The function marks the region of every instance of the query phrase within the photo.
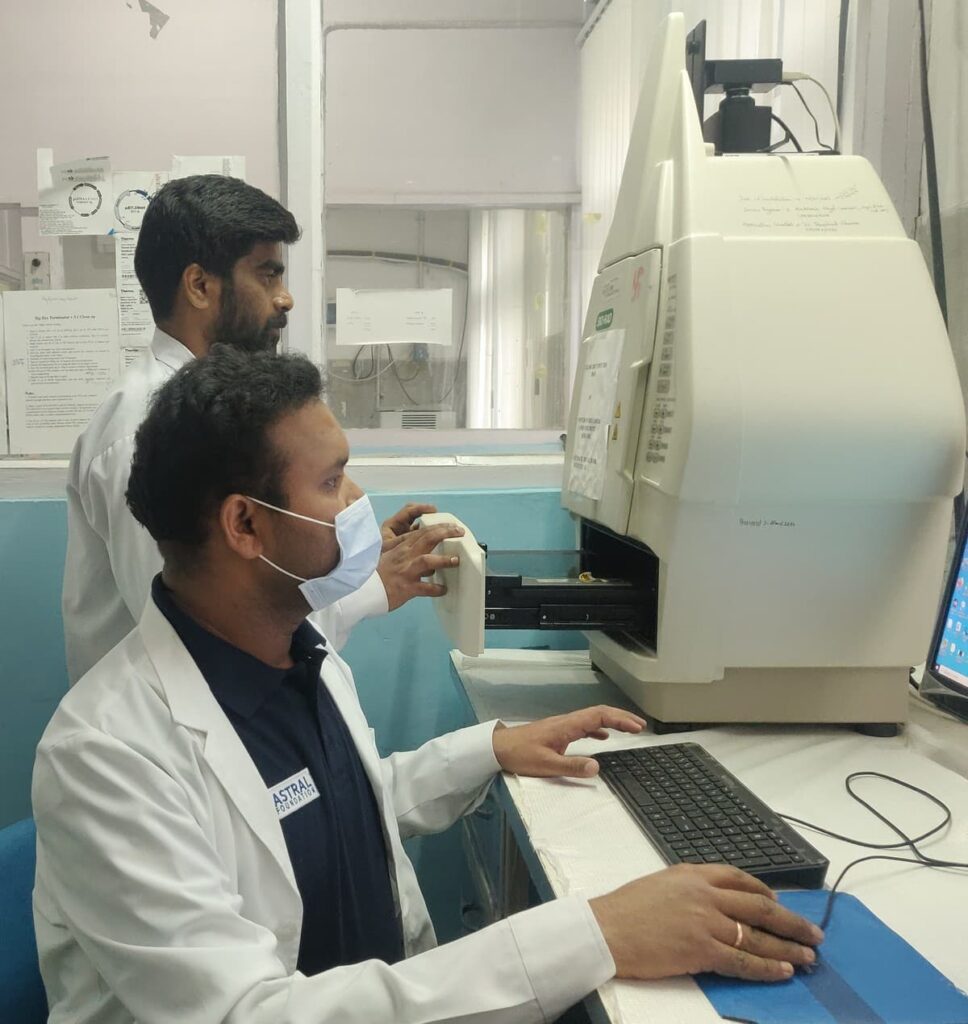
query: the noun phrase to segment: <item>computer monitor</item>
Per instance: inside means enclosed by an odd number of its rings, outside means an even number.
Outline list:
[[[920,688],[922,695],[945,709],[968,720],[968,549],[968,515],[963,515],[961,524],[957,532],[956,544]]]

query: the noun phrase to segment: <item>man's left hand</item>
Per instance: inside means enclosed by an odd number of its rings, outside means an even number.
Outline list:
[[[639,733],[648,725],[642,718],[629,712],[608,706],[599,706],[543,719],[522,726],[507,727],[499,723],[493,734],[493,747],[496,758],[504,771],[524,776],[588,778],[598,774],[599,765],[592,757],[578,756],[566,756],[565,751],[572,742],[587,737],[602,739],[608,738],[607,728],[629,733]]]
[[[396,539],[407,534],[413,529],[415,520],[424,514],[434,514],[437,510],[435,505],[410,502],[381,524],[381,532],[384,542],[383,551],[388,550],[393,544]]]

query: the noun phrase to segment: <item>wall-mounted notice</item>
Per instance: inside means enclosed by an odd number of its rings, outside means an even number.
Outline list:
[[[350,346],[408,343],[415,344],[452,345],[452,289],[417,289],[371,290],[337,289],[336,316],[336,344]]]
[[[174,155],[172,162],[172,169],[170,177],[174,179],[201,174],[215,174],[245,179],[245,156],[182,156]]]
[[[85,158],[52,165],[52,150],[40,148],[37,152],[38,166],[38,200],[39,234],[47,236],[108,234],[114,225],[114,197],[112,176],[109,157]]]
[[[128,171],[115,171],[112,175],[114,202],[114,218],[113,229],[115,233],[136,233],[140,228],[144,212],[150,200],[169,179],[168,172]]]
[[[132,348],[134,347],[122,347],[120,350],[120,375],[123,375],[130,367],[134,363],[143,357],[147,358],[145,347]]]
[[[115,239],[116,273],[116,289],[118,308],[119,339],[122,346],[143,347],[150,343],[154,328],[152,312],[134,269],[134,256],[137,244],[137,234],[116,234]]]
[[[597,500],[601,498],[604,487],[609,432],[614,412],[625,330],[600,331],[583,342],[583,369],[581,378],[579,402],[567,490]]]
[[[116,294],[113,289],[88,289],[80,290],[6,293],[3,306],[10,442],[10,453],[55,455],[69,453],[79,432],[86,426],[101,399],[118,376],[119,354]]]

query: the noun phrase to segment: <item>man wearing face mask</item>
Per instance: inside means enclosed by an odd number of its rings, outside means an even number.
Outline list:
[[[549,1021],[612,976],[651,978],[707,970],[778,981],[812,960],[818,930],[777,904],[765,885],[733,868],[685,865],[661,871],[591,901],[575,896],[551,901],[439,948],[403,839],[443,829],[478,805],[499,769],[523,775],[589,777],[597,763],[566,753],[569,742],[613,728],[637,733],[644,723],[627,712],[601,706],[509,729],[494,722],[467,728],[382,760],[358,701],[350,669],[304,615],[366,580],[380,554],[380,533],[367,500],[347,476],[347,440],[320,397],[320,374],[301,357],[239,353],[220,345],[208,357],[185,366],[159,391],[137,436],[128,492],[130,510],[158,542],[165,561],[137,627],[64,697],[37,750],[32,799],[37,828],[36,937],[53,1020],[105,1024],[420,1024],[461,1020],[497,1024]]]
[[[145,214],[137,244],[135,268],[157,325],[150,345],[101,404],[73,449],[68,478],[68,538],[62,604],[69,681],[75,682],[134,627],[148,597],[151,580],[161,568],[160,555],[148,534],[132,519],[124,500],[136,429],[144,415],[150,395],[179,368],[220,341],[246,353],[275,350],[294,302],[283,282],[283,246],[296,243],[300,232],[291,214],[270,196],[240,180],[212,174],[172,180],[153,198]],[[386,552],[366,585],[317,614],[316,622],[338,649],[343,645],[352,626],[362,618],[392,610],[415,596],[438,596],[444,589],[421,578],[441,565],[430,553],[447,528],[438,528],[429,536],[409,532],[415,518],[433,507],[411,503],[382,525]]]

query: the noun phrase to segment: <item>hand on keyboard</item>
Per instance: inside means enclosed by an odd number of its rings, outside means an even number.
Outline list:
[[[645,720],[625,710],[606,706],[597,706],[538,720],[521,726],[507,727],[500,723],[494,731],[492,740],[495,757],[503,770],[518,775],[536,777],[565,777],[588,778],[598,773],[598,763],[594,758],[577,755],[566,755],[567,748],[574,741],[585,738],[604,739],[608,737],[607,728],[636,734],[646,728]]]
[[[809,967],[817,958],[812,948],[823,940],[823,933],[811,923],[780,905],[767,885],[738,869],[721,865],[677,865],[636,880],[590,903],[615,962],[618,978],[653,979],[708,971],[749,980],[772,981],[788,980],[796,966]]]

